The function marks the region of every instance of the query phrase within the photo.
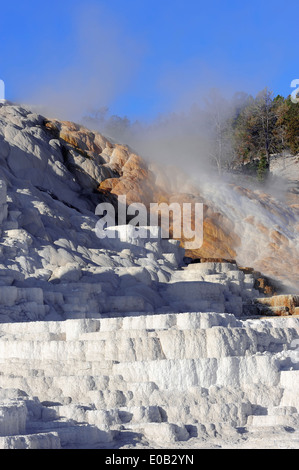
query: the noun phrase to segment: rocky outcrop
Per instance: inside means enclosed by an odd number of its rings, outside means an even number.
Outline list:
[[[299,314],[299,295],[279,295],[271,297],[257,299],[255,302],[257,306],[259,314],[264,315],[276,315],[280,316],[297,315]]]
[[[71,122],[50,121],[46,119],[45,127],[56,137],[62,142],[64,146],[65,162],[68,167],[77,174],[78,179],[81,181],[84,175],[88,189],[92,187],[101,194],[107,195],[111,194],[116,196],[121,195],[126,195],[128,204],[136,202],[141,202],[147,204],[151,202],[155,202],[157,190],[154,183],[154,178],[147,166],[141,157],[132,152],[128,146],[117,144],[113,144],[97,132],[93,132],[83,127]]]

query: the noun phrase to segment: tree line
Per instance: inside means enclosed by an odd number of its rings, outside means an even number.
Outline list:
[[[214,144],[212,148],[212,157],[216,163],[219,171],[243,166],[251,169],[256,172],[258,179],[263,179],[269,167],[271,154],[294,155],[299,154],[299,103],[294,103],[289,95],[286,99],[280,95],[274,96],[272,91],[266,88],[253,97],[244,93],[236,93],[230,102],[218,96],[216,100],[211,95],[209,105],[210,124],[214,131]]]

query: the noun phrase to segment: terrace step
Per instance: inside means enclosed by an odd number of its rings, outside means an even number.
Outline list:
[[[18,435],[0,437],[0,449],[61,449],[61,442],[58,433],[54,432],[44,432],[46,433],[41,433]]]

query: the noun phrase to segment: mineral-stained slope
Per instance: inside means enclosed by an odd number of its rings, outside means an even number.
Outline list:
[[[112,144],[97,132],[91,132],[73,123],[54,121],[46,121],[46,126],[54,131],[61,141],[68,144],[70,164],[74,163],[89,174],[92,179],[99,183],[97,188],[103,195],[126,195],[128,203],[141,202],[147,204],[151,202],[188,203],[204,202],[204,239],[201,247],[186,251],[187,255],[193,257],[235,259],[242,265],[249,265],[266,275],[279,279],[293,289],[299,284],[299,266],[297,262],[289,262],[299,258],[299,217],[298,194],[298,157],[273,158],[271,172],[277,179],[270,184],[271,194],[266,191],[246,188],[239,184],[241,180],[231,184],[221,181],[214,175],[197,180],[196,175],[191,185],[186,180],[186,174],[174,173],[155,167],[155,173],[151,172],[141,158],[124,145]],[[103,159],[100,171],[91,161],[99,162],[98,155],[99,151]],[[77,150],[83,157],[89,156],[90,160],[82,165],[84,158],[78,159]],[[186,240],[182,231],[180,239],[184,247]],[[169,181],[172,177],[176,180],[172,185]]]
[[[291,207],[284,212],[282,204],[267,196],[259,198],[257,194],[240,187],[226,188],[221,199],[204,188],[202,194],[171,194],[158,184],[145,162],[128,147],[113,143],[101,135],[76,124],[47,119],[24,108],[6,103],[0,111],[0,448],[130,447],[136,444],[145,447],[234,445],[241,447],[263,435],[274,436],[294,447],[298,442],[298,360],[296,347],[299,341],[297,316],[299,300],[295,290],[287,294],[280,292],[281,286],[258,272],[269,254],[264,246],[276,245],[282,267],[291,266],[284,274],[273,263],[277,280],[296,280],[296,214]],[[127,203],[204,201],[204,244],[198,252],[186,254],[179,240],[161,238],[159,227],[144,227],[145,238],[136,238],[133,226],[120,224],[105,233],[115,230],[117,238],[98,238],[95,210],[100,202],[111,202],[115,207],[117,195],[127,195]],[[268,223],[259,250],[257,233],[253,239],[247,230],[243,238],[241,228],[258,225],[261,214]],[[252,270],[244,265],[246,245],[252,254]],[[259,207],[253,218],[249,220],[248,208]],[[273,243],[269,233],[277,237]]]

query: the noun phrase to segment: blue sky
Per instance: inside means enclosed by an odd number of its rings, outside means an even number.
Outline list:
[[[0,42],[0,78],[6,82],[6,99],[22,102],[34,102],[55,108],[60,103],[62,107],[59,111],[72,117],[91,109],[107,106],[110,112],[133,119],[150,120],[159,114],[186,108],[196,102],[200,102],[208,89],[216,86],[226,95],[240,90],[253,94],[267,86],[276,94],[289,95],[293,90],[289,87],[292,80],[299,77],[297,50],[298,12],[298,1],[253,1],[147,0],[107,0],[90,2],[74,0],[44,2],[15,0],[14,2],[1,1]]]

